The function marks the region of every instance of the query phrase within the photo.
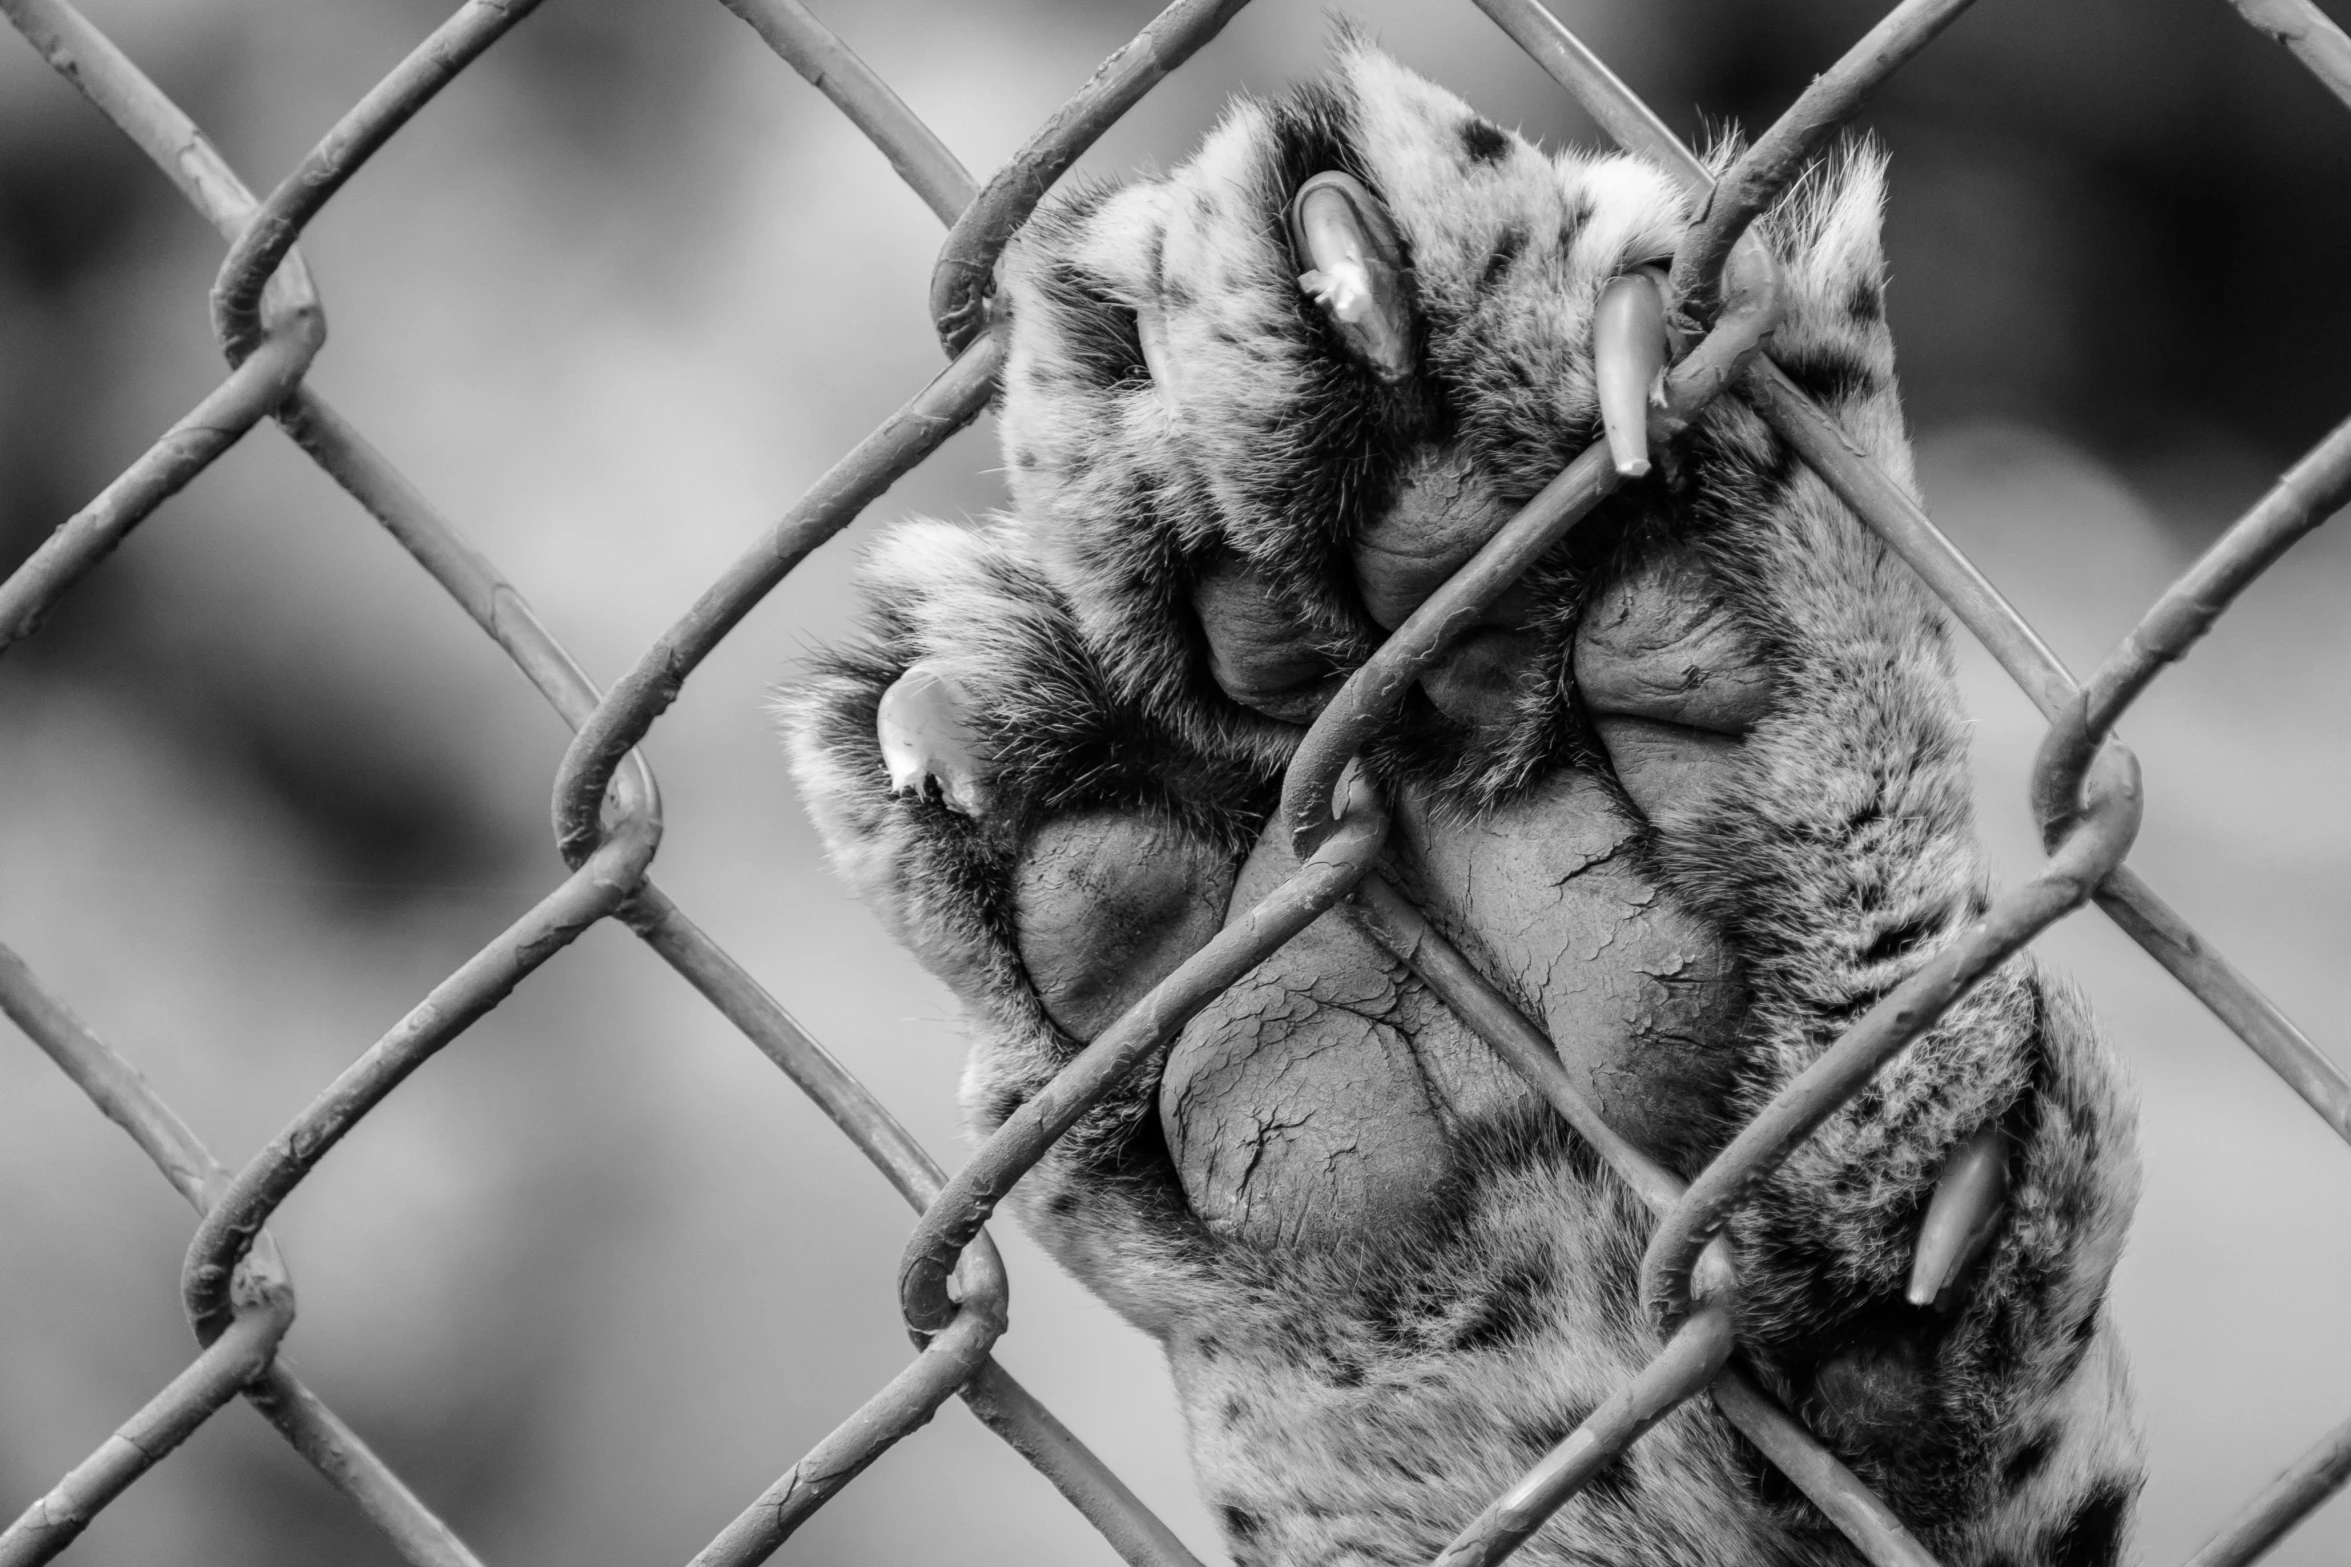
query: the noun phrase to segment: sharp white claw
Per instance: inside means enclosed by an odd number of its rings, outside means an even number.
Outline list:
[[[892,793],[924,796],[935,786],[942,802],[952,810],[975,819],[986,811],[986,792],[977,733],[968,716],[971,704],[936,660],[922,660],[909,667],[883,694],[877,710],[877,734]]]
[[[1953,1149],[1944,1166],[1920,1229],[1907,1296],[1913,1305],[1931,1306],[1948,1290],[1992,1238],[2005,1210],[2009,1180],[2010,1140],[1996,1123],[1988,1123]]]
[[[1663,299],[1655,278],[1643,270],[1615,277],[1601,292],[1594,320],[1594,358],[1598,400],[1611,456],[1620,475],[1636,479],[1650,472],[1646,410],[1665,360],[1666,344]]]
[[[1294,196],[1289,215],[1294,257],[1301,263],[1298,285],[1323,313],[1343,342],[1383,381],[1393,383],[1409,377],[1414,367],[1413,310],[1403,276],[1405,261],[1391,221],[1369,189],[1347,174],[1328,170],[1305,181]]]
[[[1727,1236],[1718,1232],[1707,1244],[1693,1270],[1690,1294],[1694,1301],[1730,1305],[1737,1289],[1738,1277],[1735,1257]]]
[[[1171,417],[1180,411],[1181,391],[1177,375],[1176,359],[1171,346],[1165,312],[1157,303],[1135,305],[1139,344],[1159,399]]]

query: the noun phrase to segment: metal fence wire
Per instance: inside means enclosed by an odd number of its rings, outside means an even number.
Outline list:
[[[982,409],[1003,350],[985,325],[994,260],[1054,182],[1101,133],[1220,29],[1245,0],[1178,0],[1117,52],[983,185],[800,0],[724,2],[858,126],[949,228],[930,301],[951,364],[837,463],[605,693],[598,692],[504,577],[303,378],[325,335],[322,307],[296,242],[327,201],[431,98],[534,8],[537,0],[469,0],[352,109],[265,199],[256,199],[188,118],[67,0],[0,0],[0,11],[169,178],[229,243],[209,301],[230,374],[0,586],[0,649],[18,641],[140,521],[266,417],[274,417],[498,643],[577,734],[555,780],[555,834],[571,874],[426,997],[241,1169],[229,1171],[129,1065],[0,947],[0,1007],[142,1148],[200,1215],[181,1280],[200,1354],[0,1536],[3,1567],[46,1561],[224,1404],[244,1396],[417,1567],[475,1567],[477,1558],[334,1413],[274,1359],[297,1311],[292,1283],[263,1225],[357,1122],[561,948],[607,917],[631,928],[813,1099],[920,1214],[904,1257],[900,1305],[920,1353],[702,1549],[697,1567],[757,1562],[953,1394],[1026,1458],[1136,1567],[1198,1567],[1176,1536],[989,1355],[1006,1324],[1004,1271],[982,1226],[1006,1191],[1079,1116],[1220,991],[1341,900],[1547,1098],[1658,1214],[1643,1281],[1670,1328],[1655,1361],[1463,1531],[1442,1562],[1497,1562],[1667,1410],[1703,1392],[1877,1567],[1926,1567],[1933,1560],[1880,1500],[1735,1366],[1720,1295],[1692,1286],[1707,1244],[1737,1199],[1971,985],[2061,917],[2093,901],[2238,1035],[2339,1135],[2351,1141],[2351,1081],[2123,862],[2139,820],[2135,763],[2109,736],[2120,715],[2262,572],[2351,495],[2351,421],[2335,428],[2171,586],[2086,681],[2079,681],[1925,515],[1771,360],[1761,322],[1733,304],[1669,378],[1669,416],[1687,420],[1716,395],[1745,399],[1930,586],[2048,717],[2032,788],[2050,859],[1834,1044],[1687,1186],[1611,1132],[1572,1086],[1542,1033],[1370,871],[1383,824],[1361,795],[1334,816],[1339,773],[1445,641],[1616,485],[1603,443],[1578,458],[1355,673],[1300,745],[1282,807],[1309,854],[1296,875],[1138,1003],[947,1178],[888,1112],[647,877],[663,829],[654,779],[635,748],[711,650],[789,571]],[[1719,180],[1538,0],[1475,1],[1619,143],[1682,179],[1701,214],[1674,265],[1683,297],[1709,297],[1733,244],[1883,79],[1939,34],[1968,0],[1905,0],[1818,78]],[[2300,1458],[2192,1558],[2192,1567],[2250,1562],[2351,1478],[2351,1421]],[[2307,0],[2227,0],[2250,25],[2282,44],[2351,109],[2351,40]]]

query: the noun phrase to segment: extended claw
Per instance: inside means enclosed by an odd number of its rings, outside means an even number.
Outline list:
[[[1737,1289],[1738,1275],[1735,1256],[1727,1236],[1718,1232],[1708,1242],[1693,1269],[1690,1292],[1692,1301],[1731,1305]]]
[[[1953,1149],[1939,1178],[1919,1234],[1907,1297],[1914,1306],[1934,1305],[1990,1241],[2004,1213],[2009,1181],[2010,1139],[1996,1123],[1987,1123]]]
[[[943,803],[960,814],[977,818],[987,805],[978,737],[967,716],[970,703],[937,661],[925,659],[909,667],[884,693],[877,709],[877,734],[892,793],[924,796],[934,784]]]
[[[1384,382],[1395,383],[1409,376],[1414,366],[1413,309],[1406,284],[1403,251],[1392,222],[1375,196],[1359,181],[1342,172],[1326,170],[1301,184],[1288,211],[1294,257],[1303,265],[1297,281],[1348,348]]]
[[[1644,269],[1614,277],[1601,292],[1594,319],[1594,361],[1599,405],[1610,453],[1619,474],[1629,479],[1645,476],[1651,468],[1648,446],[1648,406],[1665,361],[1666,343],[1663,298],[1654,275]]]
[[[1176,360],[1170,342],[1165,310],[1155,302],[1135,305],[1136,323],[1140,348],[1160,402],[1171,416],[1179,413],[1181,390],[1177,379]]]

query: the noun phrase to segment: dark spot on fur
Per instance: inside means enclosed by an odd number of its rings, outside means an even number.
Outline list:
[[[2101,1481],[2058,1530],[2052,1532],[2047,1549],[2048,1567],[2114,1567],[2118,1561],[2123,1525],[2130,1504],[2131,1488],[2123,1481],[2111,1478]]]
[[[1940,923],[1928,916],[1920,916],[1891,927],[1877,937],[1861,956],[1862,964],[1869,965],[1885,962],[1908,954],[1934,935]]]
[[[1219,1418],[1223,1426],[1229,1429],[1239,1426],[1248,1418],[1250,1411],[1248,1403],[1242,1396],[1236,1394],[1228,1397],[1220,1407]]]
[[[1588,191],[1578,191],[1562,220],[1560,232],[1560,245],[1563,250],[1570,246],[1579,232],[1591,219],[1595,211],[1593,199]]]
[[[1543,1319],[1538,1304],[1555,1282],[1549,1268],[1539,1261],[1522,1261],[1502,1270],[1471,1307],[1467,1317],[1454,1332],[1451,1345],[1458,1349],[1491,1349],[1508,1345],[1538,1327]]]
[[[1500,129],[1482,118],[1473,118],[1461,124],[1460,135],[1464,151],[1471,161],[1479,163],[1499,163],[1508,155],[1509,139]]]
[[[1202,1360],[1212,1362],[1219,1358],[1221,1351],[1221,1342],[1212,1335],[1203,1335],[1195,1342],[1195,1348]]]
[[[1116,299],[1101,279],[1072,262],[1061,258],[1039,269],[1038,291],[1053,311],[1064,341],[1064,357],[1081,383],[1100,390],[1147,385],[1151,377],[1142,353],[1134,312]]]
[[[1417,1484],[1429,1478],[1431,1471],[1401,1452],[1390,1450],[1377,1455],[1381,1466],[1407,1482]]]
[[[1352,104],[1327,83],[1309,82],[1272,108],[1271,124],[1279,188],[1268,193],[1271,219],[1281,223],[1291,194],[1312,175],[1330,170],[1348,173],[1376,191],[1376,184],[1355,143],[1355,118]]]
[[[1377,1343],[1391,1350],[1410,1354],[1419,1347],[1415,1320],[1415,1304],[1400,1292],[1380,1291],[1365,1302],[1364,1325]]]
[[[2043,1470],[2055,1447],[2056,1433],[2044,1430],[2023,1443],[2002,1466],[2001,1483],[2004,1491],[2012,1495],[2020,1490]]]
[[[1055,1195],[1048,1204],[1049,1211],[1056,1217],[1066,1219],[1075,1215],[1080,1205],[1076,1193],[1064,1191]]]
[[[1504,230],[1482,273],[1479,285],[1481,289],[1490,289],[1502,280],[1523,250],[1527,240],[1524,230],[1514,225]]]
[[[1038,458],[1034,450],[1024,447],[1017,447],[1013,453],[1012,460],[1015,467],[1022,469],[1032,469],[1038,465]]]
[[[1875,370],[1861,360],[1837,348],[1816,346],[1792,354],[1779,353],[1777,362],[1804,391],[1823,404],[1834,405],[1875,395],[1882,387]]]
[[[1874,323],[1883,317],[1883,289],[1875,278],[1865,278],[1855,282],[1845,295],[1844,306],[1847,313],[1858,320]]]
[[[1227,1503],[1220,1506],[1220,1519],[1227,1535],[1236,1542],[1246,1542],[1255,1536],[1261,1527],[1261,1520],[1254,1514],[1240,1507]]]
[[[2075,1325],[2069,1336],[2065,1351],[2057,1367],[2055,1379],[2059,1384],[2067,1381],[2078,1370],[2097,1334],[2103,1309],[2104,1297],[2102,1291],[2099,1298]]]
[[[1360,1364],[1350,1359],[1334,1357],[1330,1365],[1329,1380],[1333,1386],[1350,1389],[1361,1386],[1365,1379],[1365,1370]]]
[[[1934,1365],[1927,1338],[1932,1326],[1918,1311],[1894,1301],[1868,1313],[1841,1345],[1823,1358],[1813,1370],[1809,1409],[1823,1435],[1842,1451],[1871,1450],[1905,1462],[1928,1456],[1921,1447],[1933,1441]]]

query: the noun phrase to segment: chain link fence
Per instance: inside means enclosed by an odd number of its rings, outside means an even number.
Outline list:
[[[2124,862],[2139,822],[2136,764],[2109,736],[2122,713],[2288,548],[2351,496],[2351,422],[2334,429],[2172,585],[2089,679],[2078,681],[1965,557],[1769,358],[1767,316],[1735,299],[1668,379],[1669,417],[1686,421],[1718,395],[1745,399],[1935,591],[2049,720],[2032,784],[2048,862],[1848,1032],[1687,1185],[1614,1134],[1578,1094],[1542,1033],[1372,871],[1386,819],[1364,790],[1333,814],[1339,775],[1443,642],[1611,491],[1618,477],[1600,444],[1565,470],[1357,671],[1303,740],[1281,807],[1306,856],[1298,873],[1140,1002],[948,1177],[886,1110],[648,878],[663,827],[656,783],[636,748],[705,658],[788,572],[982,410],[1002,355],[986,321],[994,260],[1045,193],[1099,135],[1220,29],[1244,0],[1181,0],[1160,13],[983,184],[798,0],[724,1],[876,144],[948,229],[930,305],[951,363],[827,473],[606,692],[599,692],[493,566],[304,379],[324,337],[323,308],[297,245],[307,223],[407,121],[535,7],[536,0],[470,0],[353,108],[266,198],[256,198],[189,119],[67,0],[0,0],[17,29],[146,155],[228,242],[209,306],[231,373],[0,587],[0,649],[17,642],[138,524],[265,418],[273,417],[503,649],[576,734],[555,781],[555,834],[571,874],[420,1002],[243,1168],[232,1171],[12,953],[0,946],[0,1006],[141,1149],[199,1214],[181,1282],[200,1352],[176,1378],[0,1535],[0,1565],[45,1562],[219,1409],[242,1395],[416,1567],[471,1567],[478,1559],[364,1442],[275,1359],[297,1310],[292,1282],[264,1227],[274,1211],[363,1117],[557,952],[602,919],[626,924],[807,1093],[919,1214],[902,1268],[900,1308],[920,1352],[700,1552],[696,1564],[755,1563],[954,1395],[1043,1474],[1135,1567],[1197,1567],[1185,1545],[989,1353],[1006,1326],[1004,1271],[984,1228],[998,1201],[1056,1138],[1208,1001],[1325,911],[1343,903],[1567,1119],[1659,1217],[1643,1276],[1670,1327],[1652,1364],[1462,1532],[1444,1562],[1498,1562],[1667,1410],[1703,1393],[1878,1567],[1932,1562],[1898,1518],[1734,1364],[1720,1298],[1692,1286],[1705,1248],[1738,1198],[1974,982],[2067,913],[2095,902],[2342,1136],[2351,1141],[2351,1081]],[[1475,1],[1618,142],[1682,179],[1701,215],[1674,268],[1682,297],[1710,299],[1735,242],[1880,83],[1965,9],[1968,0],[1906,0],[1821,75],[1719,180],[1537,0]],[[2191,1558],[2193,1567],[2250,1562],[2351,1478],[2351,1421],[2306,1453]],[[2229,0],[2246,22],[2282,45],[2351,109],[2351,41],[2306,0]]]

